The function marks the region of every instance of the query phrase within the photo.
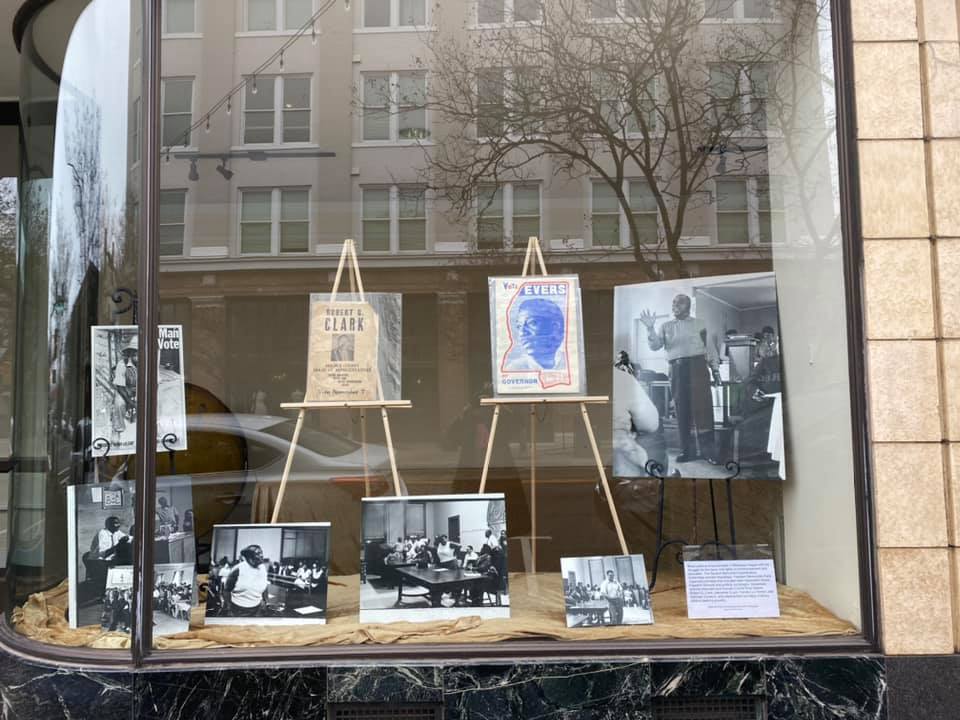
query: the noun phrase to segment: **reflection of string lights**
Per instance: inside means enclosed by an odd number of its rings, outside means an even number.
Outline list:
[[[229,116],[232,110],[232,98],[245,89],[247,83],[251,82],[251,94],[257,94],[257,75],[262,73],[279,60],[279,69],[282,73],[284,69],[284,52],[309,31],[312,43],[316,44],[318,34],[322,33],[322,27],[318,32],[317,25],[320,17],[336,4],[336,0],[325,0],[320,8],[277,50],[251,72],[248,78],[243,78],[218,100],[201,116],[201,120],[193,124],[182,133],[177,139],[183,142],[176,142],[160,150],[169,163],[171,147],[185,145],[190,137],[192,132],[202,126],[209,132],[210,126],[210,119],[221,107],[225,108],[225,112]],[[349,12],[351,8],[351,0],[344,0],[344,9]],[[192,167],[191,177],[195,172]]]

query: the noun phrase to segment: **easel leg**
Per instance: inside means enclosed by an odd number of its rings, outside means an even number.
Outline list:
[[[537,505],[536,500],[537,496],[536,485],[536,406],[530,405],[530,470],[531,492],[531,572],[536,574],[537,562]]]
[[[393,442],[386,408],[381,407],[381,413],[390,463],[395,493],[396,496],[401,496],[401,489],[396,462]]]
[[[273,512],[271,523],[276,524],[279,518],[279,514],[289,477],[295,452],[305,417],[305,410],[301,409],[299,412],[294,432],[291,441],[278,493]]]
[[[628,556],[629,552],[607,477],[599,451],[585,403],[580,403],[581,414],[601,480],[607,502],[609,506],[614,525],[623,554]]]
[[[492,448],[495,440],[498,420],[500,412],[500,405],[495,405],[494,412],[490,432],[487,445],[482,473],[479,492],[481,494],[485,493],[486,484],[492,452]]]
[[[367,435],[366,414],[365,410],[361,409],[360,414],[362,453],[362,459],[363,465],[365,498],[370,496],[370,489],[369,468],[367,446]]]

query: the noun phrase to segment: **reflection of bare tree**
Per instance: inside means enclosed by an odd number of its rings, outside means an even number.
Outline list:
[[[105,184],[104,172],[101,161],[101,120],[99,107],[91,103],[77,102],[76,111],[67,126],[66,164],[70,171],[74,220],[74,233],[79,245],[80,260],[84,268],[89,264],[97,268],[100,263],[101,242],[105,228],[105,201],[109,196]]]
[[[10,388],[8,384],[12,367],[12,360],[16,305],[16,251],[17,187],[14,178],[0,178],[0,424],[0,438],[7,438]]]
[[[649,278],[659,277],[658,258],[663,251],[679,267],[683,261],[680,245],[692,209],[712,201],[710,181],[719,173],[742,174],[766,170],[767,97],[770,91],[773,63],[788,63],[790,22],[704,24],[703,0],[531,1],[513,4],[532,20],[478,30],[443,29],[428,40],[424,64],[430,72],[428,106],[440,127],[432,145],[423,145],[426,162],[423,179],[462,218],[475,211],[479,187],[491,183],[550,177],[591,177],[607,184],[623,214],[637,263]],[[385,101],[364,97],[365,106],[384,106]],[[400,108],[410,104],[401,96],[395,105]]]

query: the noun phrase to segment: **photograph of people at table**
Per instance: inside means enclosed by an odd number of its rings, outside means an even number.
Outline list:
[[[621,555],[617,556],[573,557],[561,558],[561,567],[567,627],[604,626],[650,624],[654,622],[643,555]]]
[[[507,566],[507,532],[504,494],[364,498],[362,510],[362,569],[360,592],[360,622],[424,621],[443,620],[466,616],[489,618],[507,618],[510,612]]]
[[[193,563],[178,564],[156,564],[155,569],[153,600],[153,632],[155,637],[171,635],[189,630],[190,610],[197,600]],[[133,578],[133,566],[113,567],[108,572],[101,615],[101,627],[105,630],[129,633],[131,628]]]
[[[730,461],[738,464],[740,477],[758,479],[785,479],[780,326],[774,273],[754,273],[619,286],[615,290],[613,392],[613,474],[619,478],[647,477],[647,462],[655,460],[666,475],[690,478],[722,478],[731,475]]]
[[[274,525],[218,525],[214,527],[205,619],[206,624],[237,625],[273,625],[324,624],[326,617],[330,522]]]

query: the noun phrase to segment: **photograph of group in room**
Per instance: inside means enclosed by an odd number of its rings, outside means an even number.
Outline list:
[[[242,625],[274,625],[325,624],[326,618],[330,522],[274,525],[214,525],[205,619],[205,624]]]
[[[362,569],[360,592],[360,622],[424,621],[443,620],[466,616],[505,618],[510,614],[507,566],[507,538],[505,502],[503,493],[477,495],[417,496],[378,498],[364,498],[362,504]]]
[[[563,586],[567,627],[585,627],[650,624],[654,622],[643,555],[622,555],[618,556],[574,557],[561,558],[561,571]]]
[[[738,465],[740,477],[759,479],[785,479],[785,464],[780,329],[774,273],[755,273],[619,286],[615,289],[613,393],[613,472],[616,477],[644,477],[649,460],[657,461],[666,475],[693,478],[720,478],[730,476],[730,461]]]
[[[189,630],[190,608],[196,604],[196,589],[194,581],[194,563],[178,564],[159,564],[155,566],[153,598],[153,633],[154,637],[171,635]],[[109,631],[130,632],[133,578],[133,566],[111,568],[108,573],[101,619],[101,627]]]
[[[114,613],[119,602],[118,593],[110,593],[110,577],[123,578],[133,564],[135,531],[134,518],[135,483],[130,481],[71,486],[67,487],[69,579],[69,619],[71,627],[102,624],[109,605]],[[166,476],[158,486],[156,492],[154,557],[158,564],[181,563],[193,569],[196,558],[192,503],[191,478],[187,476]]]

